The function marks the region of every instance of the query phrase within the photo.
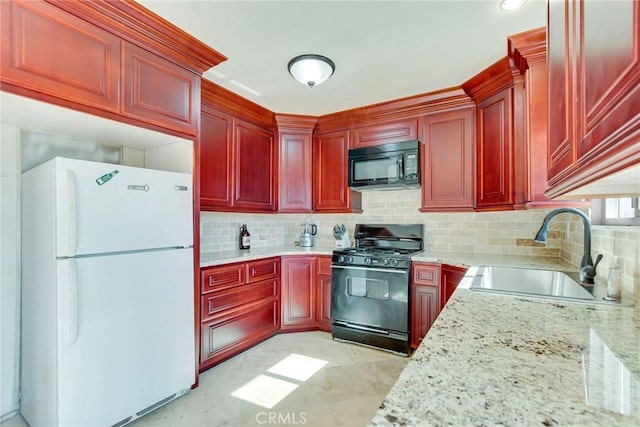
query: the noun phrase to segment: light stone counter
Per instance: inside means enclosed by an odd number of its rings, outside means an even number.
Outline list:
[[[299,255],[331,255],[334,248],[330,246],[298,247],[291,245],[266,248],[255,248],[248,250],[242,250],[238,249],[225,251],[207,252],[201,253],[200,258],[200,268],[236,262],[243,262],[274,256]]]
[[[621,307],[477,292],[466,289],[471,278],[465,278],[448,303],[411,359],[371,422],[375,426],[424,426],[428,425],[503,426],[640,426],[640,311],[637,307]]]

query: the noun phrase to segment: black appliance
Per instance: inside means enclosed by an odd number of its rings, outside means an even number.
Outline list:
[[[419,140],[388,144],[352,149],[348,151],[348,186],[358,191],[377,189],[420,188],[420,183]]]
[[[332,334],[334,339],[349,341],[380,348],[407,355],[410,351],[410,320],[409,311],[411,256],[423,251],[423,224],[405,225],[400,224],[380,225],[356,224],[354,236],[357,247],[333,250],[332,259],[332,289],[331,304]]]

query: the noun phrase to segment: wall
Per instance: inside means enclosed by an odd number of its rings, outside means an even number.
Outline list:
[[[595,262],[597,254],[602,254],[603,258],[597,268],[597,280],[606,280],[614,257],[620,257],[623,269],[623,291],[640,299],[640,227],[634,226],[592,226],[592,242],[591,255]],[[580,221],[573,221],[565,224],[565,229],[562,233],[564,237],[561,246],[561,257],[575,265],[579,265],[582,257],[584,237],[583,226]],[[568,215],[563,213],[557,217]]]
[[[19,369],[18,351],[19,347],[20,308],[19,260],[18,255],[20,251],[19,242],[19,195],[18,191],[19,169],[17,161],[19,133],[18,127],[3,123],[0,129],[1,133],[0,156],[0,231],[0,302],[1,306],[0,319],[1,330],[0,343],[1,350],[0,355],[0,415],[2,420],[15,414],[19,407],[18,397]]]
[[[434,251],[547,256],[560,257],[578,267],[582,256],[583,246],[583,225],[576,215],[560,214],[552,220],[546,246],[532,241],[549,209],[518,211],[466,213],[419,213],[420,190],[363,192],[363,214],[278,214],[201,213],[201,252],[235,249],[237,245],[238,228],[242,223],[246,223],[252,236],[252,247],[266,247],[292,244],[298,238],[301,223],[308,219],[320,224],[315,246],[333,245],[332,229],[335,224],[343,223],[352,233],[355,223],[425,223],[425,249]],[[592,258],[602,253],[605,257],[598,267],[599,280],[605,280],[613,256],[622,256],[624,271],[623,291],[636,297],[640,297],[640,227],[592,226]]]
[[[422,213],[418,211],[421,199],[420,190],[398,190],[400,191],[363,192],[363,214],[286,214],[270,215],[226,213],[201,213],[201,252],[232,249],[236,247],[239,226],[243,223],[247,224],[252,237],[252,247],[263,247],[292,244],[299,236],[301,223],[307,218],[319,224],[319,231],[316,237],[316,246],[323,245],[333,246],[332,228],[335,224],[342,223],[353,233],[355,223],[425,223],[425,246],[427,250],[451,252],[476,252],[480,253],[555,256],[560,256],[562,221],[552,223],[547,246],[541,246],[532,241],[547,211],[541,210],[496,212]]]

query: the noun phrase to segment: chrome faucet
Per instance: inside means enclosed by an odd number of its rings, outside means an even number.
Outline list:
[[[593,284],[596,273],[597,264],[602,260],[603,255],[598,255],[594,264],[591,255],[591,224],[587,215],[583,212],[575,208],[560,208],[552,211],[545,217],[542,225],[533,240],[539,243],[545,243],[547,236],[549,224],[552,218],[561,213],[573,213],[579,216],[582,220],[584,227],[584,245],[583,254],[580,265],[579,276],[580,283]]]

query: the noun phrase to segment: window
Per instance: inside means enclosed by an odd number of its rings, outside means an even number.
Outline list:
[[[640,197],[623,197],[619,198],[598,199],[592,200],[592,208],[591,217],[593,224],[600,225],[640,225]]]

